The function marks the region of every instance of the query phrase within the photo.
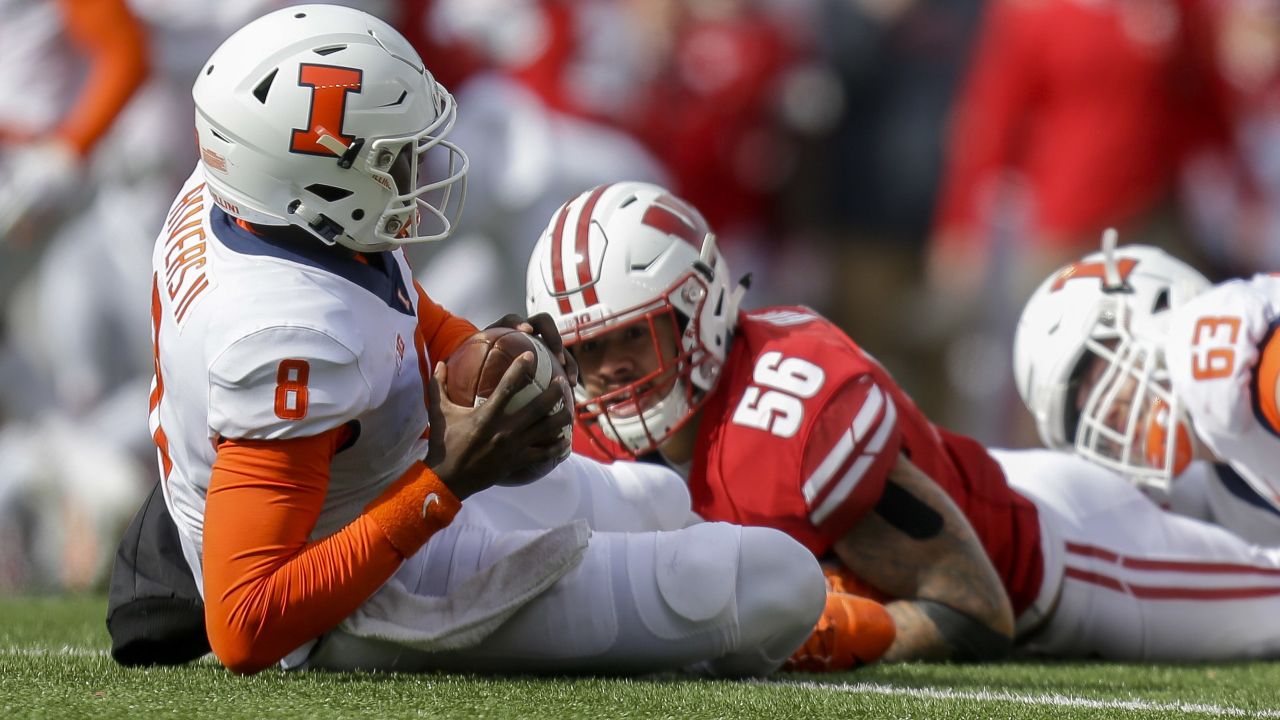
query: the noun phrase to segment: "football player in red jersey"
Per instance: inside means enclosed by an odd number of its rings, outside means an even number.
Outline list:
[[[527,277],[527,309],[552,315],[580,366],[575,450],[599,458],[651,457],[685,475],[696,512],[706,519],[775,527],[795,537],[832,568],[826,612],[809,642],[793,656],[793,669],[838,668],[883,659],[991,659],[1007,653],[1016,637],[1025,649],[1061,656],[1099,656],[1120,659],[1198,659],[1273,655],[1280,651],[1280,627],[1222,629],[1202,620],[1228,612],[1266,618],[1280,601],[1278,553],[1249,546],[1227,532],[1183,533],[1176,525],[1190,520],[1166,515],[1118,476],[1062,453],[993,451],[930,423],[880,364],[834,325],[805,307],[777,307],[739,312],[744,283],[735,284],[699,211],[655,185],[617,182],[585,192],[566,203],[553,215],[532,256]],[[1216,604],[1212,614],[1195,605],[1207,597]]]

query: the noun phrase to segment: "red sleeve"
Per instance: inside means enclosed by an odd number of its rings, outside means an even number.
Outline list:
[[[829,545],[844,536],[881,497],[888,474],[897,462],[902,440],[893,397],[869,375],[861,375],[851,379],[834,392],[809,430],[804,445],[801,467],[801,488],[809,521]]]
[[[68,37],[89,60],[90,68],[75,104],[53,133],[74,147],[80,155],[85,155],[112,124],[135,91],[140,87],[148,72],[147,36],[140,22],[133,16],[124,0],[63,0],[60,4]]]
[[[424,543],[432,534],[449,523],[461,504],[425,466],[415,465],[364,510],[353,522],[327,538],[308,542],[327,493],[330,461],[348,434],[344,427],[317,436],[279,441],[225,441],[219,447],[208,490],[204,520],[203,563],[206,626],[212,650],[226,667],[237,673],[254,673],[276,663],[289,652],[338,625],[390,577],[404,559]],[[422,511],[424,501],[433,493],[440,499]]]
[[[938,215],[939,237],[954,240],[962,238],[980,239],[986,235],[980,232],[982,196],[1001,169],[1013,161],[1020,128],[1029,113],[1038,75],[1038,54],[1034,34],[1039,19],[1036,11],[1011,0],[996,0],[987,6],[987,14],[967,79],[953,108]]]
[[[448,357],[468,338],[479,330],[470,322],[449,312],[430,298],[416,280],[414,284],[418,295],[418,330],[427,346],[429,355],[434,361]]]

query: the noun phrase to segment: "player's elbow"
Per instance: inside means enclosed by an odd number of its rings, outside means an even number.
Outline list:
[[[239,626],[225,617],[218,617],[206,607],[206,625],[211,650],[225,668],[238,675],[251,675],[278,663],[284,657],[266,644],[258,634],[253,632],[246,626]]]
[[[281,658],[264,653],[250,640],[246,638],[225,638],[220,641],[215,642],[211,631],[210,636],[212,650],[223,666],[233,673],[239,675],[251,675],[259,672],[278,663]]]

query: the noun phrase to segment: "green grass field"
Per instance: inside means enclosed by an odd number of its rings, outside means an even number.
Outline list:
[[[1076,663],[1012,663],[980,666],[908,665],[878,667],[840,675],[784,675],[758,682],[700,681],[673,676],[639,679],[555,679],[491,678],[461,675],[330,674],[265,672],[250,678],[234,677],[208,658],[189,667],[142,670],[120,668],[107,656],[103,597],[0,599],[0,718],[137,718],[170,717],[219,719],[272,717],[649,718],[1045,718],[1280,717],[1280,664],[1165,666]]]

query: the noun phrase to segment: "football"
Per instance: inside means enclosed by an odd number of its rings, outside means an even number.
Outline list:
[[[544,344],[533,336],[511,328],[495,327],[477,333],[465,341],[446,361],[446,396],[455,404],[471,407],[478,407],[487,401],[511,363],[523,353],[533,351],[537,360],[534,375],[528,385],[515,394],[505,410],[509,414],[525,406],[550,385],[555,377],[564,377],[564,369]],[[570,453],[566,453],[561,457],[514,471],[503,485],[522,485],[537,480],[549,472]],[[572,439],[572,421],[562,428],[562,437]],[[563,402],[572,407],[573,399],[572,393],[566,390]],[[561,409],[559,403],[553,412]]]

